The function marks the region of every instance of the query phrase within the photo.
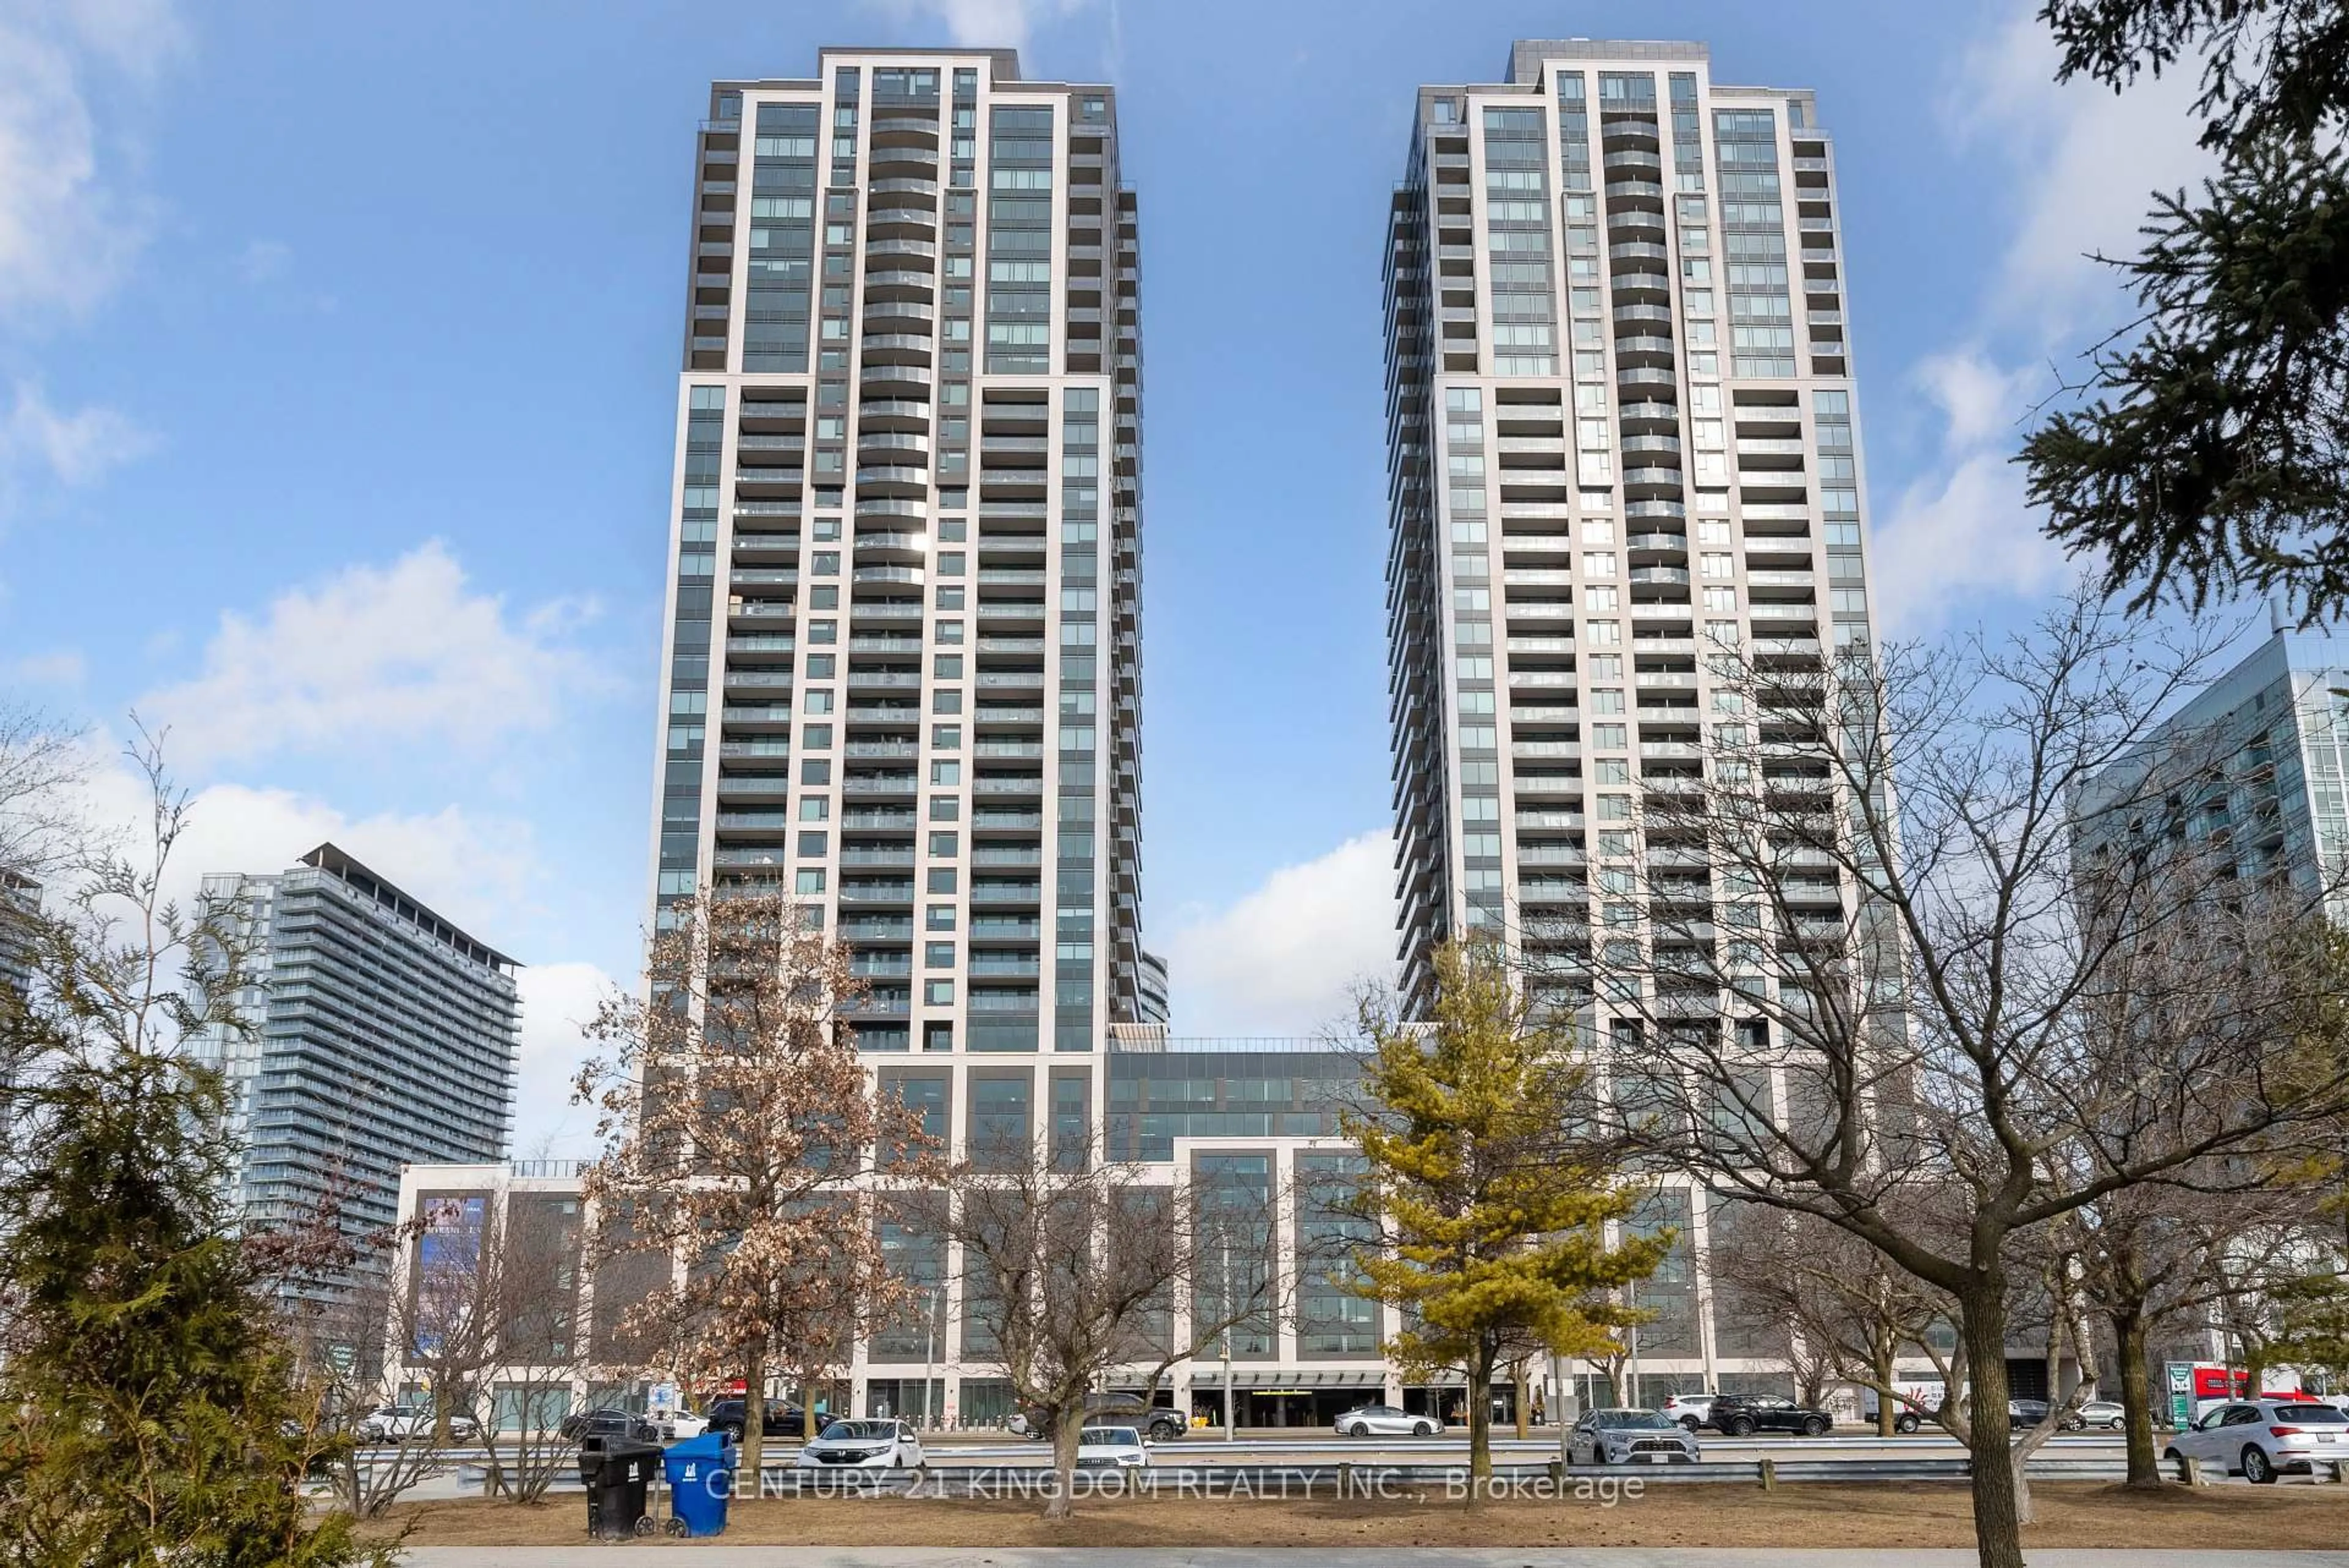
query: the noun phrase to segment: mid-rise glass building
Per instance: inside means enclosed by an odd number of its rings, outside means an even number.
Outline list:
[[[192,1043],[201,1056],[225,1075],[232,1105],[231,1130],[243,1145],[234,1200],[258,1219],[303,1215],[332,1193],[354,1234],[389,1227],[398,1217],[403,1167],[503,1160],[511,1131],[520,1019],[515,962],[466,933],[329,842],[280,873],[206,875],[199,897],[233,910],[241,939],[250,944],[252,983],[236,996],[243,1031],[216,1030]]]

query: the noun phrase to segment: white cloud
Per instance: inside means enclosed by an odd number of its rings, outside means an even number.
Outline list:
[[[1195,912],[1166,939],[1175,1032],[1188,1036],[1306,1036],[1347,1020],[1351,989],[1359,982],[1390,977],[1395,944],[1392,841],[1383,830],[1356,836],[1314,860],[1277,869],[1258,886],[1222,910]]]
[[[2085,80],[2056,85],[2057,52],[2031,5],[2014,5],[1958,65],[1945,112],[1955,142],[1995,159],[2018,195],[2002,252],[1954,343],[1912,366],[1909,377],[1939,414],[1939,449],[1920,475],[1878,513],[1870,572],[1879,611],[1893,632],[1915,636],[1986,600],[2045,593],[2067,575],[2062,552],[2042,534],[2043,517],[2025,503],[2023,470],[2012,461],[2039,401],[2058,391],[2056,369],[2126,316],[2130,304],[2117,274],[2090,254],[2133,254],[2152,191],[2192,182],[2208,164],[2194,144],[2193,68],[2139,82],[2119,96]]]
[[[238,258],[237,270],[246,283],[258,285],[275,281],[285,276],[291,268],[293,254],[291,247],[283,242],[270,239],[256,238],[249,242]]]
[[[2144,77],[2119,95],[2084,78],[2059,86],[2054,79],[2060,56],[2033,5],[2017,10],[1965,56],[1948,109],[1961,143],[1993,146],[2026,199],[2002,261],[1998,292],[1989,304],[1996,314],[2054,339],[2101,325],[2116,315],[2118,283],[2113,271],[2090,260],[2090,253],[2130,254],[2152,191],[2189,185],[2206,170],[2209,160],[2194,144],[2199,127],[2189,112],[2198,72],[2193,61],[2156,79]]]
[[[288,590],[257,620],[225,613],[195,679],[150,693],[137,705],[149,720],[171,726],[172,755],[184,766],[294,750],[440,742],[474,749],[514,733],[543,731],[553,724],[566,699],[600,683],[587,659],[563,640],[570,625],[593,613],[593,606],[556,600],[515,616],[500,596],[471,591],[460,564],[435,541],[386,567],[354,565],[315,587]]]
[[[44,471],[58,484],[77,488],[93,485],[113,469],[141,458],[154,447],[153,438],[129,418],[114,410],[91,405],[67,413],[52,407],[37,384],[19,381],[15,387],[15,401],[5,421],[0,423],[0,450],[12,472]]]
[[[0,681],[29,687],[73,688],[80,686],[87,677],[87,659],[78,649],[63,648],[26,655],[0,666]]]
[[[572,1084],[582,1059],[590,1053],[584,1037],[584,1026],[592,1018],[598,1002],[614,989],[614,980],[598,966],[585,962],[562,962],[524,967],[520,976],[523,1016],[518,1068],[515,1124],[512,1149],[516,1159],[594,1157],[594,1109],[570,1104]]]
[[[932,20],[946,26],[949,43],[963,46],[1024,48],[1036,25],[1070,15],[1087,8],[1092,0],[871,0],[876,7],[901,21]]]
[[[1929,357],[1911,377],[1940,412],[1944,431],[1941,459],[1878,517],[1870,571],[1878,612],[1892,632],[1913,635],[1930,630],[1968,599],[1984,594],[2028,595],[2045,590],[2063,572],[2063,552],[2040,532],[2040,515],[2025,505],[2023,471],[2010,458],[2033,397],[2033,372],[2003,370],[1975,346]]]
[[[109,70],[140,81],[153,77],[185,44],[174,8],[163,0],[80,0],[78,4],[42,5],[13,0],[0,6],[0,313],[21,319],[47,310],[86,311],[116,285],[145,241],[150,222],[144,202],[117,185],[102,160],[98,122],[90,107],[91,75]]]
[[[204,873],[282,872],[322,842],[332,841],[485,943],[508,951],[536,895],[538,859],[532,828],[525,820],[481,817],[453,805],[428,813],[387,812],[356,819],[315,797],[286,789],[222,782],[192,794],[187,830],[172,852],[167,892],[188,899]],[[95,827],[114,831],[123,853],[143,855],[150,796],[144,778],[115,747],[118,737],[100,735],[92,738],[93,764],[85,789],[87,815]],[[176,755],[176,741],[166,740],[167,760]]]

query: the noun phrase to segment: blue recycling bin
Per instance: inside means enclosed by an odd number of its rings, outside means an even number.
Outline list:
[[[735,1448],[723,1431],[713,1429],[695,1438],[678,1442],[667,1449],[664,1460],[666,1479],[670,1496],[669,1533],[692,1537],[716,1536],[725,1530],[736,1462]]]

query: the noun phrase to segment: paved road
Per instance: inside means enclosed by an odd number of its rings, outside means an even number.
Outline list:
[[[679,1543],[636,1543],[626,1550],[690,1552],[693,1568],[1974,1568],[1972,1550],[1805,1550],[1435,1548],[1346,1549],[823,1548]],[[2246,1552],[2033,1550],[2026,1555],[2030,1568],[2349,1568],[2349,1552]],[[402,1555],[406,1568],[611,1568],[615,1547],[584,1544],[569,1547],[410,1549]]]

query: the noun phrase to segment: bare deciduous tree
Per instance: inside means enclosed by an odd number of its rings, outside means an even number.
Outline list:
[[[2276,1026],[2339,985],[2340,965],[2304,935],[2305,891],[2208,852],[2213,754],[2156,738],[2157,722],[2199,678],[2205,653],[2077,600],[2011,642],[1818,655],[1770,644],[1711,651],[1711,706],[1690,760],[1645,762],[1626,820],[1647,851],[1624,864],[1647,903],[1652,940],[1595,943],[1597,999],[1630,1117],[1662,1156],[1701,1172],[1717,1191],[1827,1220],[1954,1300],[1971,1387],[1975,1522],[1984,1568],[2019,1568],[2018,1526],[2029,1502],[2002,1421],[2015,1239],[2133,1186],[2258,1186],[2265,1150],[2340,1109],[2344,1083],[2341,1042]],[[2192,985],[2220,999],[2191,1029],[2151,1028],[2144,995],[2115,1005],[2122,954],[2182,932],[2169,950],[2203,955],[2199,974],[2167,972],[2164,986]],[[1949,1211],[1929,1234],[1900,1218],[1920,1189]]]
[[[1210,1191],[1180,1183],[1171,1168],[1102,1160],[1097,1143],[1061,1140],[1050,1146],[994,1150],[963,1174],[945,1229],[963,1256],[964,1313],[967,1355],[1000,1368],[1018,1398],[1050,1429],[1057,1481],[1043,1510],[1047,1519],[1067,1518],[1073,1511],[1071,1486],[1088,1393],[1112,1370],[1134,1367],[1150,1391],[1174,1365],[1210,1352],[1225,1333],[1274,1323],[1288,1292],[1277,1257],[1278,1196],[1271,1185],[1223,1184]]]
[[[886,1278],[874,1222],[873,1150],[881,1144],[895,1151],[891,1182],[936,1186],[944,1181],[944,1163],[916,1114],[876,1095],[842,1010],[861,994],[844,951],[802,927],[799,910],[781,894],[723,892],[669,905],[649,947],[647,997],[608,997],[587,1031],[611,1053],[583,1067],[575,1094],[596,1106],[605,1154],[587,1172],[584,1191],[631,1240],[675,1260],[672,1279],[629,1311],[647,1339],[678,1346],[688,1365],[734,1367],[745,1383],[743,1467],[760,1474],[766,1377],[781,1365],[821,1335],[792,1305],[829,1272],[877,1289]],[[853,1292],[833,1299],[843,1314],[864,1310]]]
[[[1819,1404],[1830,1381],[1850,1382],[1877,1393],[1878,1435],[1892,1436],[1906,1400],[1897,1383],[1897,1363],[1904,1357],[1927,1356],[1945,1379],[1950,1367],[1938,1338],[1953,1314],[1949,1298],[1892,1264],[1879,1253],[1848,1232],[1815,1216],[1739,1203],[1714,1214],[1709,1254],[1723,1326],[1754,1336],[1786,1360],[1804,1404]],[[1921,1420],[1934,1418],[1937,1408],[1916,1408]]]

